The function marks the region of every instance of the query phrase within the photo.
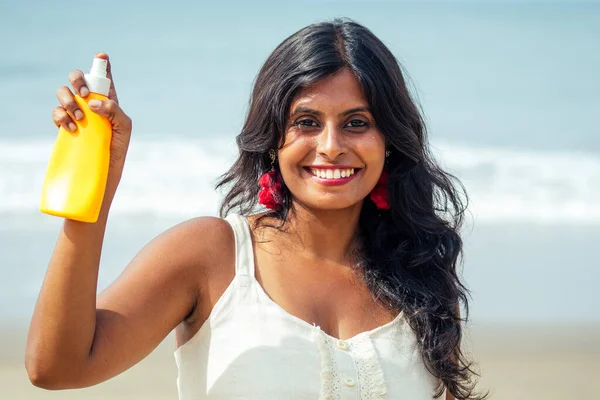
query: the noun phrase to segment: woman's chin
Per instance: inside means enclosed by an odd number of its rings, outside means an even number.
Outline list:
[[[331,198],[329,199],[323,199],[307,201],[302,203],[306,208],[311,209],[317,211],[332,211],[351,210],[355,208],[360,208],[362,204],[361,200],[344,199],[336,198]]]

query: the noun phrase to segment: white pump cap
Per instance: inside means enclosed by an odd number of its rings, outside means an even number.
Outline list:
[[[108,61],[104,59],[100,58],[94,58],[92,66],[89,74],[85,74],[84,77],[87,86],[90,92],[101,94],[107,97],[109,92],[111,82],[110,79],[106,78],[107,72]]]

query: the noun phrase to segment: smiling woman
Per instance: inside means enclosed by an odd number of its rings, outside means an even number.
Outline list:
[[[352,322],[346,328],[352,332],[378,323],[365,321],[389,321],[400,311],[416,336],[426,369],[438,380],[437,396],[447,389],[448,398],[479,398],[474,392],[474,374],[460,349],[461,331],[460,302],[468,310],[466,291],[455,269],[463,245],[458,232],[465,209],[460,183],[440,169],[429,154],[424,123],[407,89],[398,62],[384,44],[366,28],[351,21],[338,21],[309,26],[289,37],[272,53],[259,73],[245,125],[237,140],[241,155],[219,185],[231,185],[221,210],[223,216],[234,209],[243,214],[252,214],[260,188],[255,183],[260,175],[269,170],[275,181],[282,181],[273,195],[278,200],[270,212],[250,217],[256,242],[270,244],[257,246],[259,260],[267,274],[271,274],[269,257],[261,252],[278,252],[278,261],[290,265],[302,258],[297,252],[322,253],[353,270],[361,286],[370,294],[363,299],[359,290],[345,298],[341,286],[335,286],[327,304],[318,306],[309,300],[316,290],[316,282],[327,281],[324,268],[306,267],[296,282],[308,282],[303,289],[296,289],[295,302],[315,307],[333,320],[330,331],[341,332],[345,324],[339,324],[341,315],[329,310],[343,310]],[[356,298],[361,307],[369,309],[367,315],[338,305]],[[296,314],[309,314],[308,320],[323,320],[291,304]],[[398,378],[402,371],[385,371],[386,380]],[[395,396],[420,397],[414,392],[399,390]],[[281,293],[281,304],[290,295]],[[289,281],[291,277],[282,274],[279,279]],[[382,358],[401,356],[392,352]],[[266,233],[265,226],[278,233]],[[288,256],[284,248],[293,248]]]
[[[336,209],[362,206],[361,202],[375,186],[382,172],[385,149],[385,138],[376,125],[360,86],[354,74],[348,68],[342,70],[299,91],[292,103],[288,126],[279,151],[279,171],[289,190],[303,206],[313,209]]]
[[[429,399],[446,395],[446,399],[477,399],[471,366],[461,351],[461,304],[468,312],[467,293],[455,269],[463,246],[458,232],[464,210],[463,199],[451,177],[439,168],[429,154],[423,121],[406,88],[399,65],[388,49],[368,29],[352,21],[339,20],[307,26],[283,41],[267,59],[256,80],[247,119],[237,141],[240,156],[216,186],[228,190],[221,207],[221,218],[199,217],[173,227],[149,243],[127,267],[121,276],[96,298],[99,259],[110,205],[120,180],[131,131],[131,121],[119,106],[113,85],[109,99],[94,106],[93,111],[110,118],[113,131],[109,179],[99,221],[91,225],[65,219],[32,320],[27,349],[27,370],[34,385],[53,389],[89,386],[113,377],[140,361],[176,327],[179,398],[184,399],[284,399]],[[70,90],[65,87],[57,93],[62,106],[55,108],[55,124],[68,126],[78,113]],[[75,93],[87,92],[80,72],[73,72],[71,78]]]

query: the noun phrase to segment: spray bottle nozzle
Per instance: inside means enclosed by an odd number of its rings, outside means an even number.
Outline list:
[[[100,76],[102,77],[106,77],[107,73],[107,69],[108,63],[106,59],[100,58],[94,58],[92,66],[90,71],[90,75]]]
[[[107,72],[108,62],[106,59],[100,58],[95,57],[89,74],[85,74],[84,78],[90,92],[101,94],[108,97],[111,81],[107,77]]]

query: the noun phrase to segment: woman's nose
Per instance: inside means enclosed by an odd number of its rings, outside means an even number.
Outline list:
[[[347,152],[347,146],[343,134],[339,128],[331,124],[327,124],[317,139],[317,151],[321,156],[330,160],[334,160]]]

